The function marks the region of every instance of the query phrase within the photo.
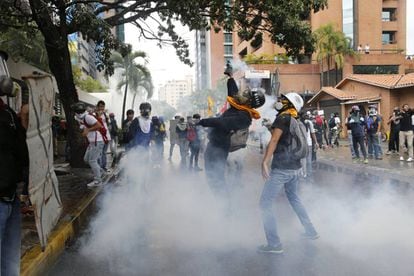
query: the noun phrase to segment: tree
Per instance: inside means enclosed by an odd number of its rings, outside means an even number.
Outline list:
[[[79,32],[86,38],[94,41],[96,45],[96,53],[100,70],[105,68],[109,74],[113,73],[113,64],[110,60],[111,51],[118,46],[111,33],[111,27],[131,23],[138,28],[142,37],[158,41],[159,45],[169,44],[175,47],[177,55],[184,63],[191,64],[189,57],[189,47],[186,41],[175,32],[175,21],[179,21],[185,25],[189,26],[190,30],[212,28],[218,32],[221,28],[232,31],[235,26],[240,30],[239,34],[245,39],[258,37],[259,33],[268,32],[271,36],[272,41],[285,48],[289,56],[294,56],[302,52],[309,53],[313,51],[313,40],[310,26],[304,19],[308,18],[311,11],[317,11],[325,7],[327,0],[256,1],[250,0],[239,0],[231,1],[213,0],[160,0],[156,1],[144,0],[115,0],[111,1],[93,0],[28,0],[1,0],[0,5],[0,30],[10,29],[38,29],[43,37],[51,73],[55,76],[63,107],[66,115],[68,127],[68,139],[71,152],[71,165],[76,166],[82,163],[82,141],[70,106],[79,100],[73,80],[68,43],[68,35]],[[148,20],[158,24],[158,28],[154,30],[149,27]],[[103,17],[104,12],[107,17]]]
[[[146,58],[146,53],[141,51],[132,52],[132,48],[131,45],[125,45],[124,50],[123,48],[122,53],[118,52],[113,52],[111,59],[114,64],[114,68],[122,70],[122,78],[119,82],[117,86],[119,90],[124,86],[124,93],[122,111],[122,122],[124,121],[125,117],[126,101],[129,88],[133,93],[134,97],[132,103],[134,106],[135,98],[140,90],[140,88],[144,90],[147,94],[147,99],[151,99],[153,92],[153,86],[150,72],[146,66],[138,63],[136,61],[137,58]]]
[[[353,56],[356,54],[351,45],[351,39],[345,36],[343,32],[335,30],[333,24],[328,24],[322,26],[315,31],[317,58],[321,63],[322,79],[323,84],[323,62],[326,58],[328,68],[327,69],[327,82],[329,86],[331,82],[330,79],[330,73],[332,61],[334,62],[335,66],[335,71],[336,83],[338,83],[338,69],[343,68],[345,56],[348,55]]]

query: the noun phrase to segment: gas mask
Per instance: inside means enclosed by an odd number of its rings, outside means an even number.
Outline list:
[[[377,110],[373,108],[372,107],[369,111],[369,116],[376,116],[377,114]]]
[[[75,120],[79,121],[83,121],[87,113],[86,111],[82,113],[75,113]]]
[[[282,98],[274,104],[274,107],[278,112],[286,110],[290,105],[290,104],[289,100],[285,98]]]

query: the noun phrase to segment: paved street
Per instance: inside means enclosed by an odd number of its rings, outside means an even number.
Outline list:
[[[258,203],[263,182],[260,175],[259,167],[261,156],[256,148],[252,147],[244,152],[237,152],[234,160],[244,160],[244,170],[241,176],[232,178],[231,214],[223,211],[223,201],[212,195],[205,181],[204,172],[190,172],[180,169],[177,157],[171,163],[165,162],[161,168],[145,169],[137,165],[137,160],[129,160],[130,167],[125,172],[128,176],[116,184],[108,184],[99,201],[99,210],[77,242],[66,251],[49,275],[414,275],[412,260],[414,253],[414,215],[412,211],[414,206],[414,192],[410,185],[396,184],[385,177],[370,174],[369,170],[350,165],[350,169],[339,172],[326,165],[334,153],[324,153],[324,165],[320,165],[315,177],[315,183],[301,183],[300,187],[302,198],[315,225],[321,236],[319,240],[313,241],[300,240],[300,234],[303,229],[283,194],[277,200],[278,227],[285,251],[283,255],[271,256],[256,253],[256,247],[265,242]],[[148,179],[147,184],[143,184],[144,179]]]

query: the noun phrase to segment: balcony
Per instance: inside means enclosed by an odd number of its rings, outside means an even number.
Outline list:
[[[382,30],[385,31],[397,31],[398,29],[398,25],[397,21],[383,21],[382,24]]]

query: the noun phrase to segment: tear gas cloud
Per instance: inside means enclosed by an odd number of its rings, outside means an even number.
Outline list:
[[[214,256],[226,252],[243,252],[237,266],[255,266],[244,259],[259,259],[265,257],[255,253],[256,246],[265,242],[258,202],[263,184],[260,174],[260,161],[262,157],[254,147],[230,153],[228,183],[231,187],[231,214],[224,212],[225,200],[213,196],[205,180],[204,172],[197,173],[180,170],[177,164],[165,164],[162,169],[154,170],[139,152],[132,152],[122,160],[123,176],[118,184],[109,184],[101,198],[98,211],[87,232],[80,240],[81,246],[80,253],[84,259],[95,264],[106,264],[111,275],[129,275],[144,274],[161,275],[167,269],[169,275],[199,274],[220,275],[240,275],[232,265],[221,266]],[[305,258],[312,260],[308,269],[319,275],[331,275],[335,271],[343,268],[342,275],[352,275],[351,269],[361,269],[359,275],[364,275],[364,268],[376,275],[408,275],[414,272],[411,262],[414,255],[414,234],[413,195],[412,189],[404,192],[397,191],[389,183],[379,183],[368,179],[359,182],[358,177],[330,172],[318,171],[316,184],[301,183],[300,189],[303,201],[313,222],[322,237],[310,243],[315,249],[309,253],[307,242],[301,241],[299,236],[303,229],[282,194],[277,200],[278,228],[286,254],[278,269],[289,271]],[[336,267],[326,271],[329,261],[334,262]]]

